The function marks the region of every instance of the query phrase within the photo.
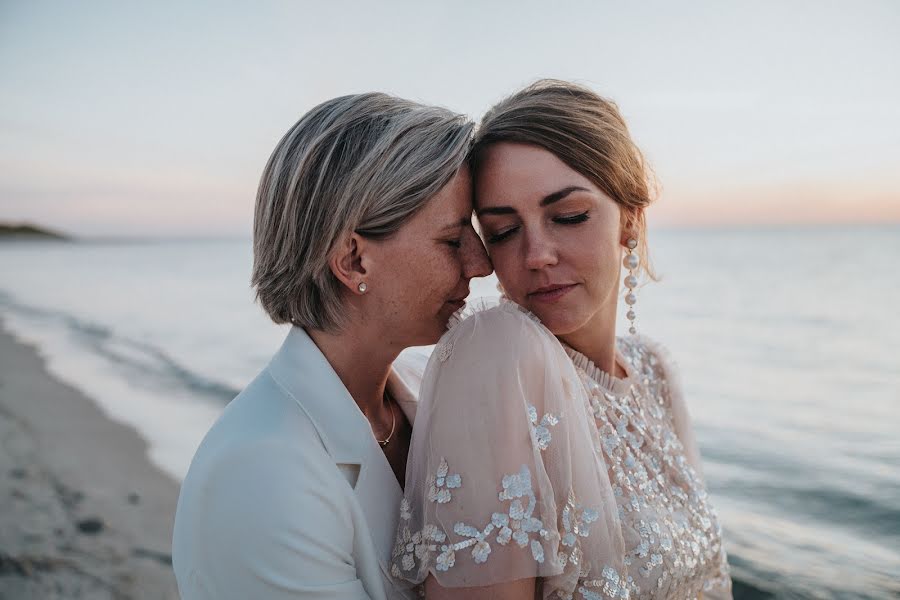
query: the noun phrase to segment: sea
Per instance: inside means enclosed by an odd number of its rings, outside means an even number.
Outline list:
[[[709,491],[722,519],[736,598],[900,598],[900,226],[826,228],[659,229],[650,232],[651,259],[662,280],[641,286],[636,307],[638,329],[667,346],[679,364],[703,459]],[[94,399],[110,418],[131,425],[149,442],[149,458],[174,477],[183,478],[197,444],[225,405],[255,376],[281,344],[287,328],[272,324],[255,302],[249,281],[252,259],[250,240],[96,240],[72,242],[0,242],[0,320],[17,338],[37,346],[52,373]],[[497,296],[494,276],[472,281],[472,296]]]

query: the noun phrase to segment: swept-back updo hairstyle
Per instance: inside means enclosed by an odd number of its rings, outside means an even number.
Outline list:
[[[473,175],[476,179],[484,150],[495,143],[508,142],[536,145],[552,153],[567,165],[589,180],[620,206],[621,226],[639,241],[637,250],[643,269],[651,279],[655,279],[647,252],[645,210],[655,198],[655,179],[642,153],[634,142],[616,104],[585,87],[561,80],[542,79],[500,101],[485,114],[476,133],[470,159]]]

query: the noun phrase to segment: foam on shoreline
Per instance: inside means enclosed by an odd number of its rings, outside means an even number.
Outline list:
[[[131,427],[148,443],[148,459],[177,481],[184,478],[196,448],[226,404],[213,398],[202,398],[174,386],[156,385],[151,381],[130,377],[128,372],[102,355],[88,350],[68,331],[53,324],[18,313],[8,312],[3,317],[2,324],[18,341],[35,346],[46,365],[48,372],[91,398],[108,418]]]

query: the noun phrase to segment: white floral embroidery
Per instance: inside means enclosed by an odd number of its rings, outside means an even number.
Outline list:
[[[436,568],[440,571],[446,571],[455,565],[455,553],[452,546],[444,546],[444,551],[436,558]]]
[[[440,544],[446,541],[446,534],[434,525],[426,524],[421,531],[411,533],[408,523],[412,515],[408,501],[404,498],[401,502],[401,523],[395,543],[393,555],[395,559],[399,558],[402,569],[406,571],[414,570],[416,560],[424,560],[428,555],[437,551]],[[391,570],[395,577],[399,577],[399,569],[395,560]]]
[[[590,533],[589,524],[595,522],[599,517],[599,512],[594,509],[586,508],[577,502],[571,490],[570,490],[567,502],[560,516],[562,524],[562,532],[561,545],[572,549],[567,553],[562,549],[557,556],[557,560],[562,567],[569,563],[579,564],[581,557],[581,550],[577,543],[577,537],[587,537]]]
[[[452,341],[447,341],[440,345],[438,349],[438,357],[440,362],[444,362],[452,355],[453,345]]]
[[[436,502],[440,504],[448,503],[452,498],[450,489],[460,488],[462,482],[460,474],[448,474],[449,468],[447,461],[442,457],[437,471],[435,476],[428,478],[429,489],[428,494],[428,499],[432,502]]]
[[[476,564],[485,564],[492,550],[488,537],[496,531],[495,541],[502,546],[514,541],[521,548],[528,547],[535,561],[542,564],[546,558],[540,539],[546,540],[550,537],[541,520],[532,516],[537,504],[532,486],[531,473],[524,464],[518,473],[504,476],[501,483],[502,489],[498,495],[499,501],[510,502],[507,513],[494,513],[489,523],[482,529],[460,522],[455,524],[454,533],[462,539],[455,544],[446,544],[446,535],[434,525],[426,524],[421,532],[411,533],[407,524],[411,517],[410,505],[405,498],[401,503],[401,518],[403,522],[399,528],[394,550],[394,568],[399,560],[400,567],[391,569],[395,573],[401,568],[405,571],[412,571],[416,565],[416,560],[427,560],[427,556],[441,550],[435,560],[435,568],[440,571],[447,571],[455,565],[457,551],[472,547],[471,554]],[[448,492],[445,487],[458,487],[462,484],[460,476],[448,475],[449,467],[442,458],[433,486],[433,502],[443,503],[441,492]],[[537,534],[534,540],[530,534]]]
[[[532,554],[535,560],[539,563],[544,563],[544,552],[543,548],[540,543],[536,540],[531,540],[531,548]]]
[[[604,579],[603,590],[607,597],[627,599],[629,598],[628,582],[616,571],[610,567],[605,567],[602,573]],[[596,600],[600,600],[599,595]]]
[[[504,476],[502,480],[502,490],[497,497],[502,501],[511,501],[507,514],[495,513],[492,517],[492,521],[500,526],[500,532],[497,538],[498,543],[505,545],[512,538],[520,548],[529,545],[531,533],[538,533],[542,538],[546,539],[550,536],[544,528],[542,521],[533,516],[536,505],[536,499],[533,491],[530,471],[527,466],[523,465],[518,474]],[[532,554],[538,562],[543,562],[544,557],[542,548],[538,554],[532,543]],[[522,499],[527,499],[527,504],[523,505]]]
[[[486,541],[486,537],[493,531],[494,527],[491,523],[480,531],[475,527],[461,523],[457,523],[454,527],[454,533],[465,539],[451,546],[453,550],[460,550],[468,547],[473,546],[471,553],[475,562],[479,564],[486,562],[487,558],[491,551],[490,544]]]
[[[559,418],[551,413],[544,414],[539,423],[537,409],[533,406],[528,405],[527,411],[534,437],[539,448],[543,451],[549,447],[552,437],[549,428],[558,424]]]
[[[405,521],[408,521],[411,517],[411,511],[409,501],[405,498],[401,499],[400,512],[400,518]]]
[[[531,539],[530,534],[537,533],[540,538],[549,539],[549,533],[544,529],[542,521],[532,516],[536,505],[536,500],[531,484],[531,473],[524,464],[519,473],[504,476],[502,482],[503,489],[498,495],[499,501],[511,501],[507,513],[494,513],[489,523],[482,529],[460,522],[455,524],[454,533],[464,539],[454,544],[441,547],[442,553],[439,557],[438,568],[442,570],[450,569],[455,562],[455,551],[472,547],[471,553],[475,563],[480,564],[486,562],[492,550],[488,538],[496,529],[495,541],[501,545],[507,545],[511,539],[521,548],[530,547],[533,558],[540,563],[544,562],[544,552],[540,542],[536,539]],[[527,504],[523,504],[523,499],[527,499]]]

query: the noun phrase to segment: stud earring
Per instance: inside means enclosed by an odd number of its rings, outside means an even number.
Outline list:
[[[358,288],[359,292],[364,294],[367,290],[367,285],[365,282],[361,282],[358,284]]]
[[[629,238],[626,243],[627,253],[623,261],[623,266],[628,270],[628,274],[624,280],[625,287],[628,288],[628,292],[625,296],[625,302],[630,307],[625,317],[630,321],[629,333],[633,335],[637,333],[634,323],[636,316],[633,308],[636,302],[637,298],[634,291],[638,284],[638,280],[635,274],[639,264],[639,256],[633,252],[638,244],[637,240],[633,238]]]

